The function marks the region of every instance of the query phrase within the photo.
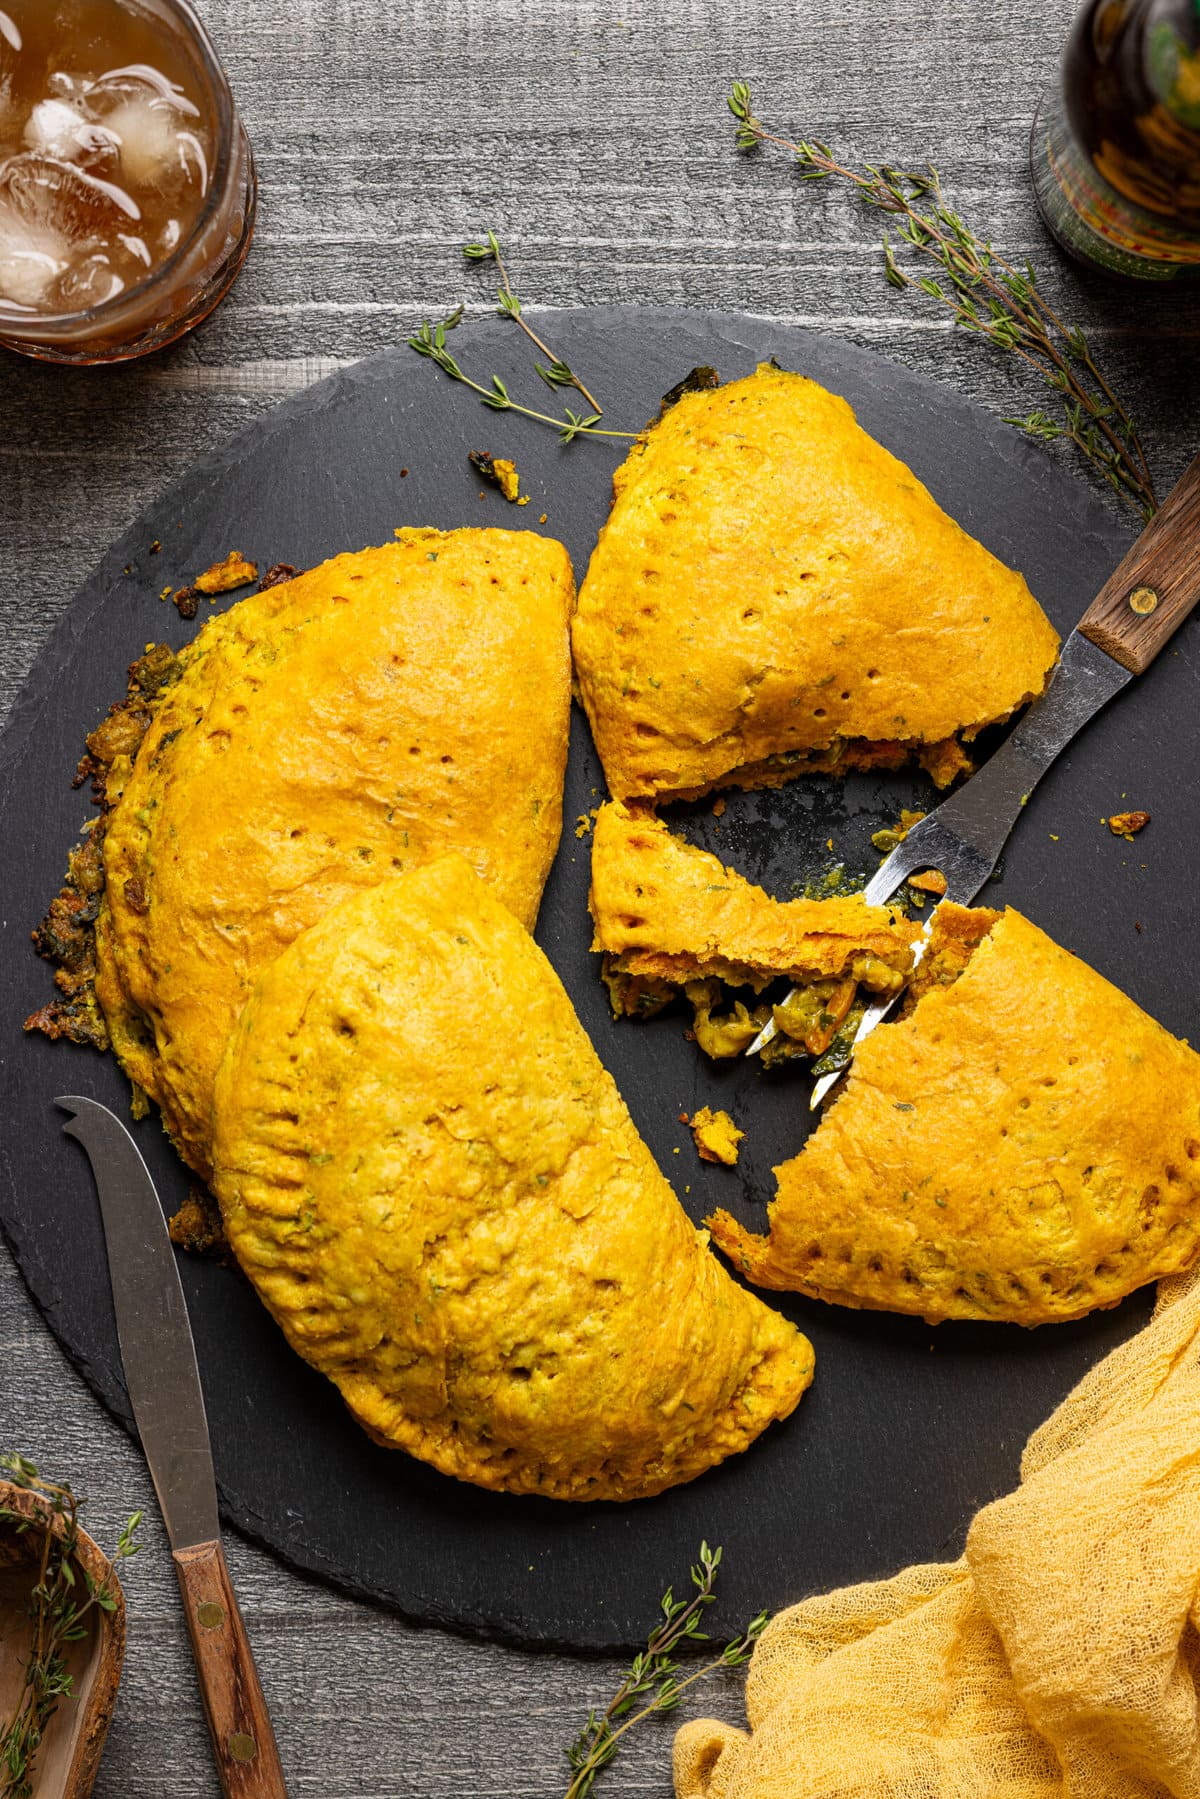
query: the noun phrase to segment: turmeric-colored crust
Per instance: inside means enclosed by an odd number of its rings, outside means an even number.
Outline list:
[[[697,1152],[701,1160],[731,1166],[737,1163],[740,1143],[745,1135],[726,1111],[702,1107],[692,1117],[689,1122]]]
[[[258,971],[347,893],[448,850],[459,849],[530,929],[559,836],[569,714],[568,620],[574,592],[570,563],[562,545],[531,533],[411,530],[384,548],[339,556],[304,575],[245,599],[208,623],[181,656],[182,674],[164,691],[108,824],[104,849],[106,896],[98,925],[99,995],[114,1046],[130,1077],[156,1100],[183,1159],[208,1178],[212,1083],[224,1043]]]
[[[1058,637],[1024,582],[949,518],[907,468],[859,427],[848,404],[810,380],[763,364],[754,375],[711,391],[686,394],[640,438],[614,478],[614,501],[581,589],[572,635],[577,676],[611,792],[617,798],[695,793],[732,779],[749,786],[849,762],[923,759],[938,782],[948,782],[963,764],[955,737],[968,739],[1040,692],[1056,656]]]
[[[953,984],[929,987],[906,1018],[879,1027],[859,1048],[845,1087],[799,1155],[780,1167],[767,1236],[754,1236],[724,1212],[709,1221],[715,1241],[752,1281],[842,1304],[917,1314],[932,1322],[953,1318],[1006,1320],[1026,1325],[1069,1319],[1115,1304],[1143,1283],[1186,1268],[1200,1247],[1200,1057],[1142,1012],[1129,998],[1011,909],[1001,914]],[[974,914],[943,904],[930,957],[949,951],[942,968],[948,980]]]
[[[812,1376],[812,1349],[797,1329],[728,1277],[662,1177],[542,951],[460,857],[447,858],[348,898],[266,969],[232,1036],[216,1085],[215,1184],[233,1251],[296,1350],[332,1380],[367,1431],[457,1477],[486,1487],[572,1499],[635,1499],[688,1479],[750,1444],[770,1422],[790,1414]]]
[[[622,972],[678,982],[709,978],[760,988],[780,975],[802,983],[853,975],[858,978],[887,972],[908,973],[919,928],[888,908],[868,905],[859,895],[779,902],[712,855],[677,836],[655,815],[613,801],[599,808],[593,831],[590,904],[595,929],[592,948],[608,953]]]

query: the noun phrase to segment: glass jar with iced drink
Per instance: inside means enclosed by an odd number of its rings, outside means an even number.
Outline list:
[[[0,345],[42,359],[81,363],[109,362],[141,355],[182,335],[212,311],[240,271],[253,229],[256,188],[252,153],[214,49],[187,0],[0,0]]]

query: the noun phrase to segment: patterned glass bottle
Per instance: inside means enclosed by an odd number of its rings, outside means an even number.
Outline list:
[[[1161,281],[1200,270],[1200,0],[1090,0],[1075,22],[1065,53],[1060,82],[1046,96],[1033,129],[1031,157],[1035,191],[1047,224],[1063,246],[1078,258],[1117,274]]]

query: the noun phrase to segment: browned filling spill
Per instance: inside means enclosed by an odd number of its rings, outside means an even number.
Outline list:
[[[24,1029],[108,1050],[109,1032],[95,994],[96,957],[95,926],[104,889],[103,842],[108,817],[151,721],[159,694],[180,676],[179,658],[165,645],[153,645],[130,666],[127,698],[113,705],[105,719],[86,739],[86,752],[79,764],[74,785],[79,786],[89,779],[100,814],[70,853],[63,888],[50,904],[47,915],[32,933],[36,950],[55,966],[54,982],[59,995],[25,1019]]]
[[[703,797],[706,793],[725,787],[756,789],[783,786],[800,774],[842,774],[848,771],[898,770],[915,762],[926,772],[939,790],[947,788],[961,776],[973,773],[974,765],[958,738],[952,737],[931,743],[912,740],[839,739],[828,747],[777,752],[758,761],[742,763],[703,787],[662,790],[655,794],[656,804],[675,799],[689,800]]]
[[[621,956],[605,955],[602,970],[615,1016],[650,1018],[682,998],[692,1009],[691,1034],[705,1054],[716,1060],[742,1055],[766,1023],[774,1019],[778,1034],[761,1052],[764,1067],[801,1056],[813,1061],[816,1073],[827,1073],[849,1061],[850,1046],[868,1001],[900,992],[906,976],[873,956],[861,955],[839,976],[805,980],[803,973],[763,974],[729,964],[718,976],[709,968],[702,972],[686,957],[634,952]]]

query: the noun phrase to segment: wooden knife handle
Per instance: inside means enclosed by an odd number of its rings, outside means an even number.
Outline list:
[[[1134,674],[1142,674],[1200,599],[1200,459],[1198,455],[1079,622],[1078,631]]]
[[[199,1683],[224,1799],[287,1799],[287,1792],[270,1719],[243,1621],[236,1600],[219,1539],[174,1553],[173,1557],[183,1598]]]

